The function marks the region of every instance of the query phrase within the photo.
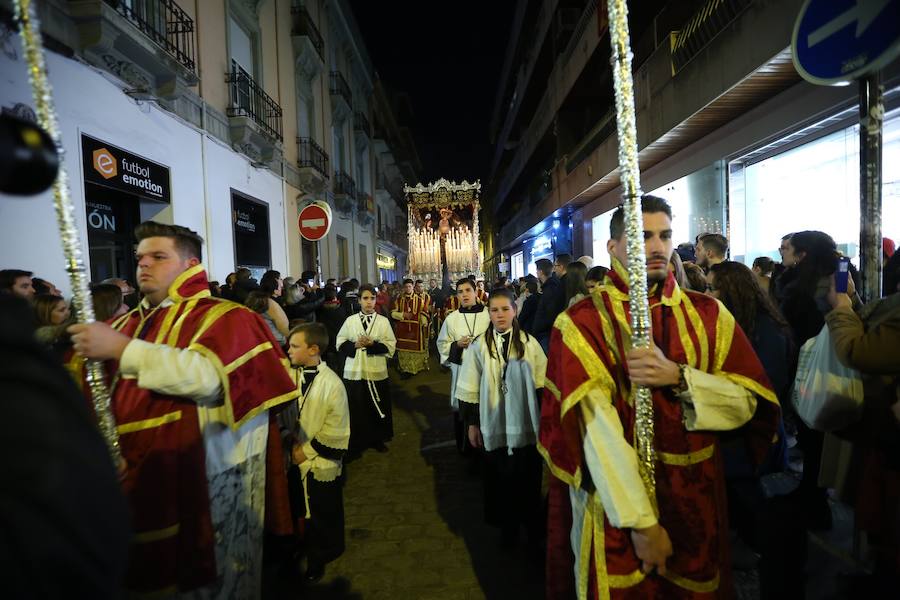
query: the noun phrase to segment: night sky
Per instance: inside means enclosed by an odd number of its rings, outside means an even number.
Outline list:
[[[414,120],[411,125],[423,167],[424,184],[442,177],[455,181],[481,179],[484,185],[489,174],[492,149],[489,138],[489,126],[515,7],[515,0],[455,0],[451,1],[407,0],[382,1],[352,0],[351,4],[375,68],[381,78],[390,88],[405,91],[411,98]]]

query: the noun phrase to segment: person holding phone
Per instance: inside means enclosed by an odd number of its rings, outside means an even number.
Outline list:
[[[795,338],[796,346],[792,358],[792,375],[795,370],[799,350],[806,341],[818,335],[825,325],[825,316],[831,309],[827,297],[841,258],[832,237],[822,231],[802,231],[793,234],[783,242],[782,254],[785,265],[790,265],[777,281],[777,294],[780,299],[780,310],[790,326]],[[829,530],[832,525],[832,514],[827,499],[827,489],[818,485],[823,441],[823,433],[809,429],[798,419],[797,424],[798,442],[803,454],[803,472],[800,486],[792,494],[792,498],[798,505],[808,528],[814,530]],[[849,277],[850,267],[847,262],[841,262]]]

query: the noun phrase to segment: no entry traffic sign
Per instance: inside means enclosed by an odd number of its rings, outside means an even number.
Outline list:
[[[298,219],[298,226],[300,235],[305,239],[311,241],[319,241],[325,237],[329,231],[332,221],[331,209],[326,203],[317,201],[305,206],[300,212]]]
[[[803,78],[812,83],[827,85],[851,81],[885,66],[900,54],[900,0],[807,0],[799,13],[794,29],[792,43],[792,53],[795,66]]]

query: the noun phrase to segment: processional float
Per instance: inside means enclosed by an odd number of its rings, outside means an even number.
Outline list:
[[[35,15],[34,3],[30,0],[14,0],[15,16],[23,46],[38,123],[51,137],[59,157],[59,170],[53,186],[54,205],[70,283],[73,293],[73,306],[78,322],[87,324],[95,322],[95,317],[75,215],[75,208],[72,202],[64,159],[64,152],[51,89],[46,69],[40,25]],[[119,464],[122,459],[119,446],[117,430],[110,406],[110,396],[102,362],[88,359],[86,366],[87,380],[100,430],[109,447],[114,463]]]
[[[420,183],[413,187],[405,186],[404,191],[407,196],[409,248],[408,269],[411,278],[425,281],[431,279],[443,282],[456,280],[471,274],[482,277],[482,264],[479,240],[480,181],[455,183],[442,178],[425,186]]]

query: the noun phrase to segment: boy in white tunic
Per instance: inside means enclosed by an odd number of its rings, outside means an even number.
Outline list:
[[[456,287],[456,296],[459,301],[459,309],[447,315],[439,333],[436,344],[442,365],[451,368],[450,404],[453,412],[457,446],[459,452],[465,452],[468,447],[467,438],[459,413],[459,405],[456,395],[456,388],[460,369],[463,363],[464,354],[476,340],[482,336],[488,327],[490,320],[485,306],[477,302],[475,286],[469,278],[458,280]]]
[[[389,321],[383,316],[376,313],[376,291],[373,285],[363,284],[359,290],[360,312],[348,317],[338,333],[336,342],[340,353],[345,357],[344,378],[349,398],[351,435],[350,452],[354,456],[371,447],[382,453],[387,451],[386,443],[393,438],[392,412],[387,361],[395,352],[396,340]]]
[[[456,395],[460,402],[460,411],[472,446],[485,450],[484,497],[486,522],[501,529],[503,546],[510,546],[517,541],[520,526],[524,525],[530,543],[537,549],[543,536],[541,490],[542,462],[536,448],[540,414],[539,399],[544,380],[547,360],[537,340],[519,329],[514,299],[510,290],[499,288],[491,293],[488,303],[491,324],[465,355],[457,384]]]
[[[292,497],[295,511],[306,518],[306,541],[307,569],[304,577],[310,581],[317,581],[324,573],[325,565],[340,556],[344,550],[344,516],[342,496],[342,459],[348,447],[350,436],[350,427],[347,397],[342,381],[320,358],[327,350],[329,336],[326,328],[321,323],[305,323],[294,328],[289,335],[289,353],[300,395],[296,403],[282,413],[284,437],[284,449],[290,452]]]

